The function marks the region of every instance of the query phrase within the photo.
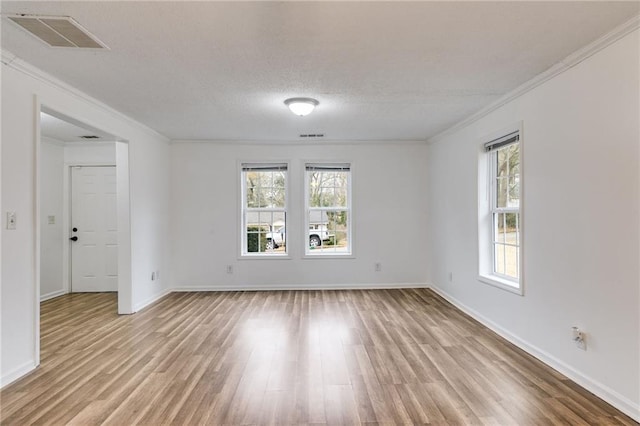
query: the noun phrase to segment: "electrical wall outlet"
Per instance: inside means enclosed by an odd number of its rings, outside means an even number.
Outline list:
[[[579,349],[587,351],[586,335],[581,329],[575,326],[573,327],[572,328],[572,337],[574,342]]]
[[[382,270],[382,266],[380,262],[376,262],[374,265],[374,268],[375,272],[381,272]]]
[[[56,223],[56,219],[55,215],[49,215],[48,218],[48,225],[54,225]]]
[[[17,226],[17,221],[16,212],[7,212],[6,215],[6,226],[7,230],[16,230]]]
[[[156,275],[155,271],[151,273],[151,281],[155,281],[156,277]]]

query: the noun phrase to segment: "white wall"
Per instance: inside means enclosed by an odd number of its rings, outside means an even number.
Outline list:
[[[40,185],[41,190],[40,219],[41,234],[40,257],[41,272],[40,291],[41,301],[66,293],[63,280],[63,175],[65,148],[62,142],[43,137],[41,148]],[[51,224],[47,221],[49,216],[53,216],[55,223]]]
[[[426,147],[425,143],[344,144],[324,144],[303,146],[264,143],[254,144],[191,142],[176,142],[171,145],[171,211],[172,282],[178,288],[239,289],[276,288],[326,288],[424,285],[426,278],[427,235],[425,231],[426,201],[426,172],[425,165]],[[239,259],[239,161],[290,161],[289,180],[290,205],[288,231],[290,259]],[[304,233],[303,170],[305,160],[352,161],[354,251],[356,257],[348,259],[302,259],[305,238],[299,236]],[[382,272],[374,272],[374,262],[382,262]],[[234,274],[226,274],[225,265],[233,265]]]
[[[581,384],[638,419],[640,406],[639,227],[639,51],[639,34],[636,30],[588,59],[459,131],[430,146],[428,151],[430,282],[450,299]],[[482,137],[521,120],[523,124],[524,210],[524,297],[478,282],[477,171]],[[575,324],[587,333],[588,351],[581,351],[571,342],[571,328]],[[448,280],[448,272],[453,272],[453,283]]]
[[[151,282],[151,271],[168,268],[169,148],[168,141],[158,134],[97,102],[17,59],[9,58],[11,54],[3,51],[2,81],[2,210],[17,212],[18,230],[9,231],[2,227],[1,336],[1,382],[3,386],[34,368],[37,363],[36,316],[39,308],[36,281],[36,237],[35,232],[36,204],[35,186],[36,168],[36,127],[39,104],[92,126],[123,138],[129,142],[132,272],[132,306],[139,308],[165,292],[168,286],[163,280]]]
[[[64,160],[65,164],[72,165],[111,164],[116,165],[116,155],[115,142],[100,141],[102,142],[92,142],[66,143],[64,151]]]

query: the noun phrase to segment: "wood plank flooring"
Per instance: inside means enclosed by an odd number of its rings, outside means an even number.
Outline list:
[[[133,316],[117,316],[115,294],[72,294],[42,303],[41,333],[42,363],[38,370],[0,392],[0,422],[7,425],[48,424],[98,425],[162,424],[215,425],[434,424],[543,425],[550,424],[637,424],[631,419],[498,336],[425,289],[402,290],[173,293]]]

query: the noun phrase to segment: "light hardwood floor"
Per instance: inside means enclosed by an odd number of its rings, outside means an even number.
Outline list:
[[[173,293],[133,316],[117,316],[115,294],[72,294],[42,303],[42,364],[35,372],[1,391],[1,424],[108,424],[112,425],[207,424],[482,424],[513,425],[561,424],[636,424],[629,418],[545,365],[503,340],[426,289],[407,290]]]

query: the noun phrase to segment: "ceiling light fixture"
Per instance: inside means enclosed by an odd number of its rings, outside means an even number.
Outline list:
[[[311,113],[314,109],[319,103],[316,99],[308,98],[291,98],[284,101],[285,105],[287,105],[291,111],[295,114],[299,116],[305,116]]]

